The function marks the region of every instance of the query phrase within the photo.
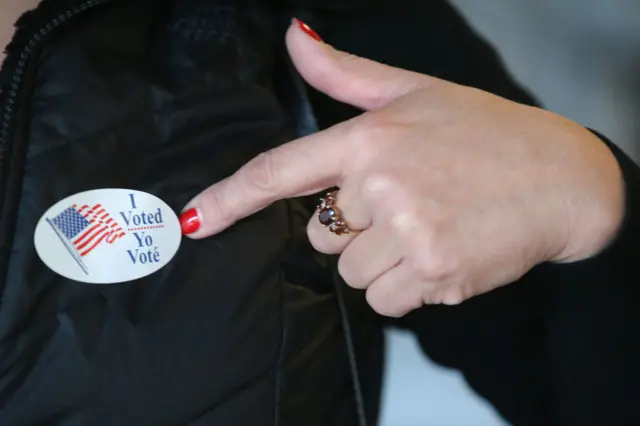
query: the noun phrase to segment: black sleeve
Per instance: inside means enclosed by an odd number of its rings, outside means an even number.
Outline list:
[[[624,152],[601,135],[599,135],[614,153],[621,167],[625,183],[626,202],[625,217],[616,239],[601,253],[589,259],[571,264],[544,265],[539,268],[539,280],[548,283],[548,307],[545,314],[550,364],[550,374],[554,399],[554,424],[611,425],[640,425],[640,386],[640,346],[638,342],[640,337],[640,207],[640,168]]]
[[[413,330],[425,352],[438,363],[460,370],[470,385],[485,398],[512,424],[517,426],[562,425],[638,425],[640,393],[640,349],[636,342],[640,336],[640,275],[640,169],[618,148],[603,138],[618,158],[626,181],[626,219],[617,239],[600,255],[578,263],[561,265],[540,265],[517,282],[454,307],[434,306],[421,309],[391,324]],[[537,105],[536,100],[509,75],[493,47],[476,34],[452,6],[441,0],[398,0],[379,2],[367,12],[332,14],[321,12],[306,17],[328,42],[340,49],[398,67],[416,71],[487,91],[523,104]],[[355,116],[360,112],[312,91],[311,96],[321,128]]]
[[[477,34],[454,8],[443,0],[361,0],[357,3],[372,1],[369,8],[348,9],[340,13],[319,7],[313,12],[299,12],[300,16],[320,34],[326,42],[341,50],[393,66],[418,72],[456,83],[481,89],[525,105],[538,105],[537,100],[526,89],[515,83],[495,49]],[[348,119],[360,113],[356,108],[336,102],[324,95],[309,88],[310,95],[321,129]],[[316,2],[321,0],[296,0]]]

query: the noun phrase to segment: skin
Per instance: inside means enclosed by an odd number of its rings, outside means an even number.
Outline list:
[[[365,290],[368,303],[380,314],[398,317],[426,304],[455,304],[516,280],[537,264],[545,262],[572,262],[588,258],[603,250],[616,235],[624,212],[623,183],[619,166],[609,149],[587,129],[554,113],[518,104],[486,92],[388,66],[341,52],[309,36],[294,24],[285,36],[289,53],[300,74],[312,86],[339,101],[359,107],[366,112],[359,117],[261,154],[228,178],[208,188],[192,200],[185,209],[196,208],[202,225],[190,238],[209,237],[278,200],[316,193],[332,186],[340,187],[337,204],[351,228],[362,231],[354,236],[336,236],[320,225],[315,215],[308,224],[309,239],[318,252],[340,254],[339,271],[349,286]]]
[[[36,7],[39,1],[40,0],[0,0],[0,66],[3,61],[5,56],[4,47],[8,45],[14,33],[14,24],[22,14],[28,10]]]

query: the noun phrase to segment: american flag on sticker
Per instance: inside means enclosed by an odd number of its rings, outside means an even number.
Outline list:
[[[118,239],[126,235],[123,229],[110,215],[100,203],[91,207],[84,205],[80,207],[74,204],[52,219],[47,220],[66,248],[87,275],[88,270],[82,259],[103,243],[112,244]]]

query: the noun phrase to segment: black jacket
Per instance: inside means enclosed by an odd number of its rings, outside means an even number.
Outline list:
[[[255,155],[317,126],[322,129],[360,113],[303,86],[287,62],[282,37],[292,15],[300,16],[338,49],[482,89],[531,105],[535,101],[512,81],[493,52],[445,1],[181,0],[45,0],[38,10],[23,17],[2,70],[0,129],[0,426],[98,426],[375,425],[383,359],[382,320],[367,307],[361,293],[348,290],[335,273],[335,259],[315,254],[306,240],[305,225],[316,203],[312,198],[280,202],[213,238],[198,241],[184,240],[176,256],[160,271],[129,283],[92,285],[64,278],[43,265],[34,246],[34,228],[48,208],[71,194],[102,188],[128,188],[156,195],[177,212],[194,194],[231,173]],[[640,425],[636,334],[640,321],[637,259],[640,233],[640,171],[619,149],[607,142],[621,163],[627,184],[627,216],[619,238],[601,255],[572,265],[540,265],[518,282],[455,307],[426,307],[390,324],[414,330],[429,357],[463,372],[471,385],[515,425]],[[315,120],[300,112],[311,104]]]

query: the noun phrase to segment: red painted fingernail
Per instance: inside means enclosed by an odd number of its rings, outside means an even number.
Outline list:
[[[196,208],[191,208],[180,215],[180,222],[182,231],[184,235],[188,235],[194,233],[200,228],[201,224],[200,216]]]
[[[310,27],[305,23],[299,19],[298,18],[294,18],[298,25],[301,30],[314,39],[321,42],[323,41],[321,37]]]

